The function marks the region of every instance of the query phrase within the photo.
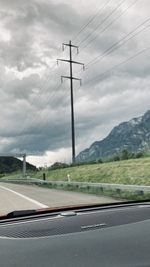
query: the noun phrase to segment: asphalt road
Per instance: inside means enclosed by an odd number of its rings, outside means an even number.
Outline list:
[[[0,183],[0,214],[5,214],[12,211],[16,210],[29,209],[35,209],[51,207],[56,207],[70,205],[86,204],[101,203],[106,203],[115,202],[117,201],[112,198],[106,197],[101,197],[88,194],[69,191],[58,190],[52,189],[44,188],[34,185],[22,185],[6,183]]]

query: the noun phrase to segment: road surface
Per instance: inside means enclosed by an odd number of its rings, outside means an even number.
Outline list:
[[[102,197],[83,193],[68,191],[59,190],[44,188],[34,185],[21,185],[17,184],[3,183],[1,181],[0,186],[0,215],[16,210],[29,209],[35,209],[51,207],[56,207],[70,205],[86,204],[99,203],[104,203],[117,202],[117,200],[112,199],[114,198],[100,196]]]

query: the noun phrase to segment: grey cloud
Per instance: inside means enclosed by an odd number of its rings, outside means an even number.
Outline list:
[[[4,150],[8,152],[8,151],[13,152],[15,147],[16,150],[17,148],[17,152],[25,152],[29,154],[34,154],[35,152],[40,153],[38,152],[43,152],[47,150],[53,150],[57,149],[61,147],[68,147],[71,143],[67,141],[70,139],[70,125],[68,121],[57,119],[54,123],[55,118],[54,117],[43,121],[37,120],[33,121],[33,125],[28,126],[28,128],[25,128],[18,136],[16,135],[10,144],[6,144],[4,148]]]
[[[69,66],[62,64],[55,70],[54,63],[46,61],[46,57],[50,60],[54,61],[58,56],[58,52],[62,41],[67,42],[81,27],[88,19],[86,11],[82,15],[76,10],[72,8],[70,3],[66,4],[63,3],[59,4],[48,1],[40,1],[0,0],[1,9],[0,14],[4,27],[10,31],[12,39],[8,42],[0,41],[0,69],[1,73],[0,82],[0,89],[1,95],[0,102],[1,108],[0,119],[1,123],[0,132],[0,152],[26,152],[30,154],[39,153],[43,153],[48,150],[55,151],[61,148],[68,148],[71,144],[70,113],[70,93],[69,82],[65,83],[59,88],[61,74],[64,75],[69,73]],[[149,88],[149,70],[150,68],[148,54],[143,55],[112,71],[107,73],[102,77],[88,84],[88,82],[95,77],[99,76],[113,66],[118,64],[138,51],[148,44],[149,38],[144,37],[142,43],[139,36],[121,47],[93,66],[83,74],[83,86],[77,90],[78,84],[74,82],[75,113],[77,146],[79,150],[88,146],[94,141],[105,137],[112,128],[114,126],[120,122],[142,114],[149,108],[149,101],[150,97]],[[127,18],[119,20],[102,35],[97,32],[97,37],[92,46],[82,51],[76,59],[75,54],[73,58],[86,63],[98,55],[104,52],[110,45],[114,43],[130,29],[129,25],[126,25]],[[76,40],[77,43],[94,30],[94,26],[98,21],[97,21]],[[32,69],[26,77],[18,78],[13,71],[23,74],[27,69]],[[74,72],[75,76],[81,77],[78,68]],[[61,57],[68,57],[68,49]],[[38,72],[38,68],[45,68],[44,72]],[[8,74],[5,70],[6,66],[9,70]],[[103,18],[109,10],[103,13]]]
[[[64,34],[69,36],[77,27],[77,21],[79,21],[79,18],[76,12],[69,5],[61,4],[54,4],[51,2],[42,3],[33,0],[29,2],[19,1],[1,1],[0,4],[3,4],[3,8],[0,15],[4,18],[4,22],[5,28],[10,30],[11,36],[11,40],[8,44],[2,43],[0,44],[1,52],[1,61],[3,58],[3,62],[9,66],[13,66],[17,67],[20,72],[30,67],[34,68],[41,64],[41,65],[46,64],[44,60],[44,56],[51,56],[55,53],[57,53],[57,44],[61,39]],[[38,55],[36,47],[37,43],[41,49],[40,55]],[[5,19],[3,14],[5,13]]]

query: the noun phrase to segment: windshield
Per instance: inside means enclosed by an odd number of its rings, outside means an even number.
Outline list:
[[[1,94],[0,101],[1,107],[0,118],[1,122],[0,129],[0,215],[16,210],[62,207],[63,206],[114,203],[135,200],[146,200],[150,198],[150,92],[149,88],[150,50],[150,4],[148,0],[116,1],[104,0],[81,0],[33,0],[29,1],[17,0],[0,0],[0,34],[0,90]]]

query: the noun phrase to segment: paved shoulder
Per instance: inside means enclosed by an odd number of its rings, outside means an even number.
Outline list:
[[[56,207],[70,205],[86,204],[99,203],[105,203],[116,202],[113,198],[105,197],[101,197],[88,194],[69,191],[58,190],[52,189],[44,188],[34,185],[22,185],[6,183],[0,183],[0,194],[1,198],[0,205],[0,214],[10,212],[8,211],[23,209],[34,209],[50,207]]]

